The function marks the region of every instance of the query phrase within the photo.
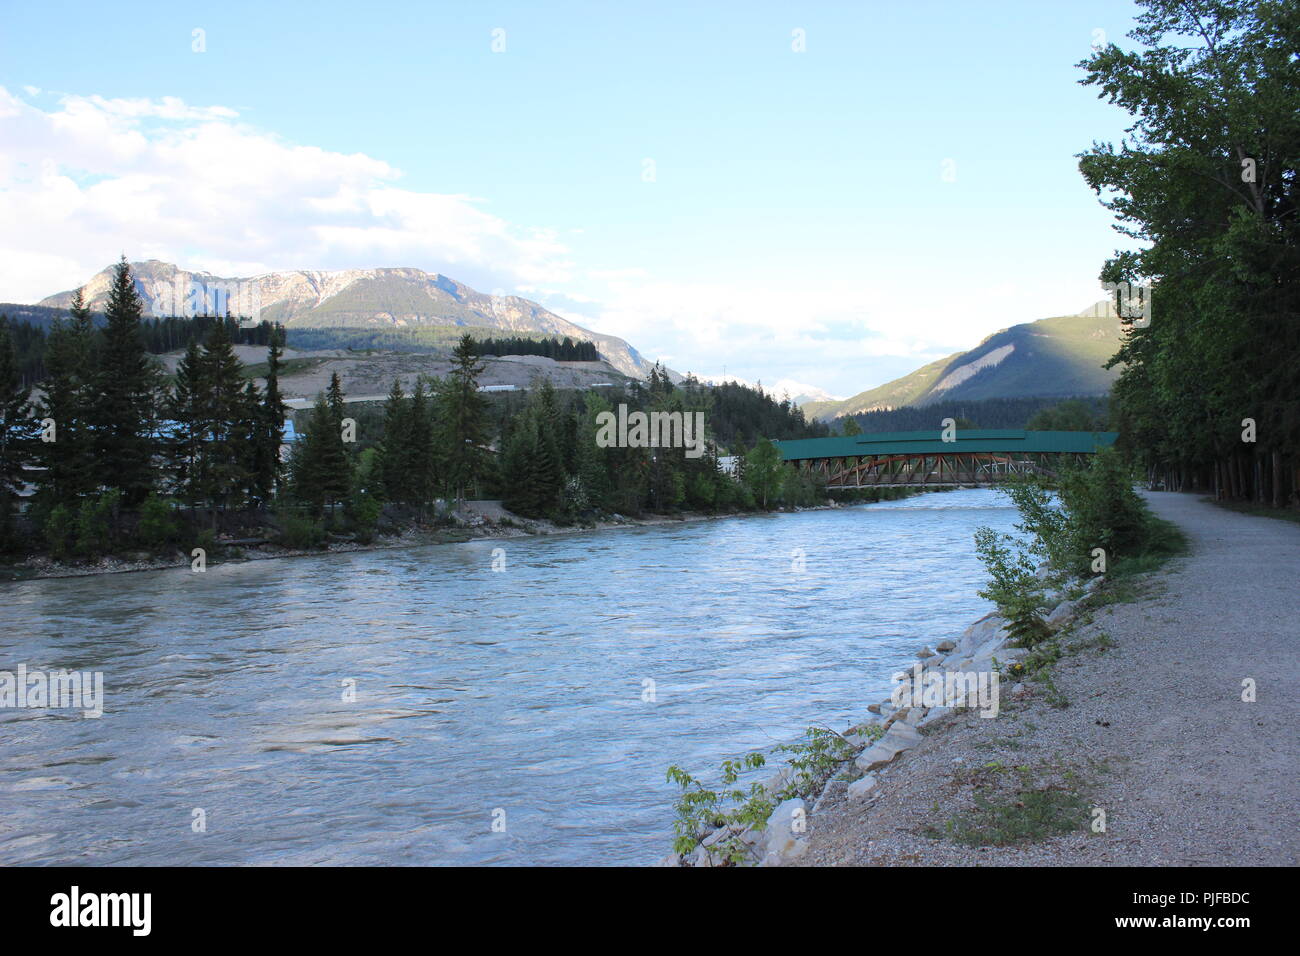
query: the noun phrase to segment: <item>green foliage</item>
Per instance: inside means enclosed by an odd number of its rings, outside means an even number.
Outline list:
[[[110,553],[116,543],[116,529],[119,508],[123,497],[122,492],[115,488],[96,498],[82,500],[75,522],[75,552],[78,556],[88,558]]]
[[[52,557],[57,560],[65,560],[71,553],[75,540],[77,522],[73,510],[61,502],[51,509],[45,520],[43,531],[47,547]]]
[[[275,542],[284,547],[295,550],[309,550],[323,547],[326,540],[326,532],[322,521],[293,509],[282,508],[276,517],[280,530]]]
[[[137,536],[140,542],[150,549],[161,550],[178,542],[183,530],[181,522],[174,509],[175,502],[160,498],[152,492],[141,505],[137,527]]]
[[[1131,556],[1141,551],[1150,539],[1152,517],[1145,503],[1133,488],[1135,477],[1117,450],[1106,447],[1090,458],[1086,467],[1066,469],[1061,475],[1059,495],[1062,509],[1067,517],[1061,536],[1065,538],[1064,554],[1057,554],[1054,564],[1062,570],[1084,575],[1089,570],[1092,550],[1099,547],[1105,550],[1108,561]]]
[[[1041,584],[1037,578],[1024,541],[982,526],[975,531],[976,551],[990,574],[990,581],[978,594],[994,602],[1008,622],[1007,631],[1019,646],[1032,647],[1050,634],[1042,615],[1045,605]]]
[[[124,256],[115,268],[110,287],[98,366],[95,372],[93,401],[89,408],[94,428],[94,447],[101,483],[122,492],[125,504],[132,505],[142,501],[153,487],[155,477],[152,433],[161,379],[157,367],[146,351],[141,336],[141,304],[130,269]]]
[[[1105,421],[1095,412],[1093,405],[1082,399],[1067,400],[1039,411],[1030,418],[1024,427],[1029,430],[1060,431],[1099,431],[1104,430]]]
[[[438,390],[439,443],[447,491],[458,501],[473,491],[488,471],[487,445],[489,437],[485,398],[478,392],[478,379],[485,367],[479,363],[473,339],[466,333],[452,352],[453,367],[443,387]]]
[[[1080,172],[1117,219],[1116,229],[1137,241],[1105,262],[1100,278],[1116,285],[1116,310],[1126,322],[1123,342],[1109,365],[1122,369],[1113,391],[1112,415],[1127,449],[1163,487],[1213,489],[1228,498],[1280,505],[1296,500],[1300,445],[1300,234],[1296,192],[1300,151],[1300,79],[1294,56],[1300,20],[1295,4],[1263,0],[1139,0],[1143,9],[1130,36],[1138,43],[1131,52],[1109,44],[1081,63],[1087,85],[1131,115],[1123,144],[1097,143],[1079,158]],[[1125,284],[1146,285],[1151,298],[1123,295]],[[1256,422],[1255,441],[1242,440],[1243,419]]]
[[[762,754],[754,752],[737,761],[727,760],[721,766],[721,790],[707,789],[703,783],[676,765],[668,767],[667,780],[678,785],[682,791],[676,805],[674,851],[683,856],[690,854],[712,829],[728,827],[729,834],[712,847],[713,851],[735,866],[745,862],[748,850],[738,834],[747,829],[762,830],[775,805],[760,782],[753,782],[747,789],[735,786],[743,773],[763,767],[766,761]]]
[[[842,736],[828,728],[807,727],[801,742],[780,745],[774,750],[791,754],[789,764],[794,772],[791,782],[778,794],[779,801],[795,797],[807,797],[818,791],[845,763],[852,759],[858,750]],[[868,730],[867,737],[875,732]]]
[[[780,452],[773,443],[763,437],[745,456],[743,474],[743,479],[759,507],[766,510],[770,503],[775,503],[781,495],[788,469],[781,459]]]

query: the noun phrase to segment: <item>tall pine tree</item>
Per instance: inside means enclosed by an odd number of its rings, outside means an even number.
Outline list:
[[[11,540],[11,521],[20,492],[25,486],[25,467],[32,457],[33,425],[29,412],[30,389],[23,384],[6,320],[0,322],[0,547],[7,547]]]
[[[98,476],[102,485],[120,490],[126,504],[138,504],[152,489],[155,477],[153,427],[158,379],[155,365],[145,349],[141,335],[142,303],[135,289],[130,268],[124,256],[114,269],[106,309],[106,322],[94,396],[93,415]]]
[[[484,369],[478,358],[472,338],[467,334],[461,338],[452,355],[453,369],[440,391],[439,411],[444,479],[450,495],[458,500],[463,499],[467,491],[473,490],[489,468],[486,448],[489,437],[485,398],[478,390],[478,377]]]

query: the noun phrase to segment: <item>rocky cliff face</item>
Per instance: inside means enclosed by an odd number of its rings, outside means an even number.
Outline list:
[[[184,270],[170,263],[152,260],[130,264],[148,314],[160,315],[233,313],[258,317],[293,327],[399,328],[426,325],[457,325],[496,329],[504,333],[534,332],[593,342],[607,362],[626,375],[644,378],[651,365],[623,339],[586,330],[531,301],[515,296],[488,296],[445,276],[407,267],[361,270],[279,272],[244,278],[228,278]],[[111,276],[111,266],[92,277],[83,288],[92,310],[104,309]],[[39,305],[65,308],[71,303],[71,290],[43,299]]]

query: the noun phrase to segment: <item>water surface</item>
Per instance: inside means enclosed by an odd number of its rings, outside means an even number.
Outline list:
[[[842,729],[890,691],[889,673],[910,663],[919,647],[954,635],[989,608],[975,593],[983,576],[971,544],[977,525],[1010,529],[1015,514],[995,491],[967,490],[837,510],[215,566],[200,575],[186,569],[27,582],[0,587],[0,668],[102,670],[106,713],[96,721],[74,711],[0,710],[0,864],[633,864],[654,862],[668,850],[675,790],[663,777],[672,762],[700,774],[729,756],[790,740],[811,723]],[[206,833],[191,829],[196,807],[206,813]],[[492,571],[494,548],[505,550],[505,570]],[[492,832],[494,811],[504,811],[505,832]]]

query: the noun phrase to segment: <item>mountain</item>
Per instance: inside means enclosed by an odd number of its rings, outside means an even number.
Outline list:
[[[385,268],[364,270],[275,272],[248,278],[223,278],[204,272],[189,272],[169,263],[151,260],[130,264],[147,311],[156,315],[231,312],[238,315],[251,314],[250,303],[260,307],[259,318],[280,322],[288,328],[373,328],[396,329],[429,326],[459,326],[485,334],[487,329],[499,333],[538,333],[593,342],[605,360],[622,373],[639,378],[647,377],[651,364],[623,339],[590,331],[566,320],[534,302],[515,296],[487,296],[450,278],[411,268]],[[111,265],[86,282],[85,293],[92,310],[103,311],[112,272]],[[67,309],[73,296],[71,290],[45,298],[37,306]]]
[[[839,402],[811,402],[802,406],[806,416],[827,421],[841,416],[882,409],[928,405],[941,400],[1034,397],[1068,397],[1106,394],[1119,372],[1101,367],[1116,351],[1120,342],[1120,325],[1109,302],[1101,302],[1074,315],[1059,316],[1017,325],[993,334],[969,351],[955,354],[926,365],[905,376]]]

